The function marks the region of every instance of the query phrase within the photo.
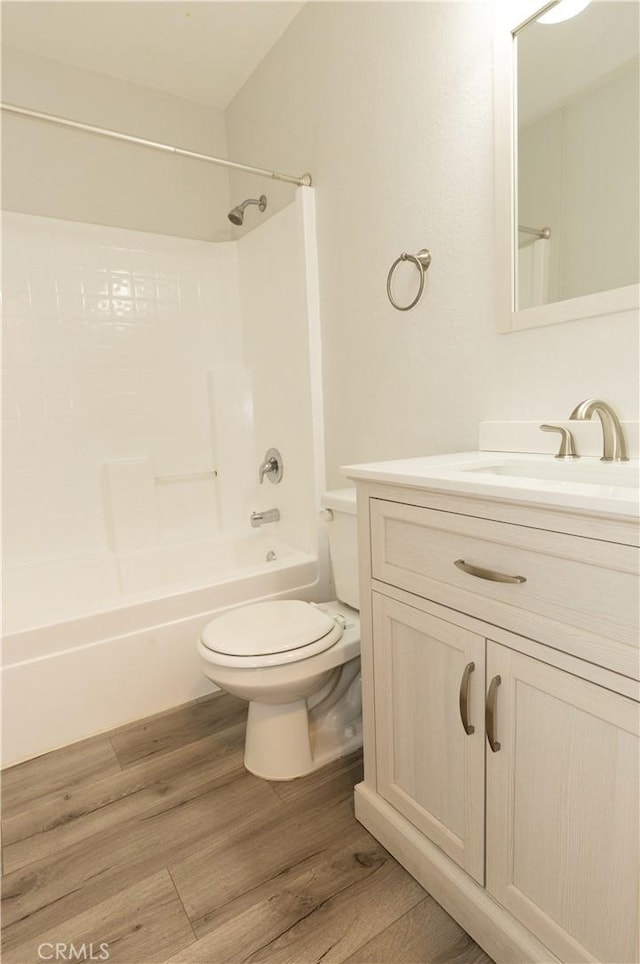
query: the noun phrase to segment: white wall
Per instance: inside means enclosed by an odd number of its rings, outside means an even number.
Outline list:
[[[294,172],[311,171],[316,187],[329,485],[339,483],[338,466],[344,463],[475,448],[480,419],[563,418],[584,396],[604,396],[628,419],[638,418],[637,320],[622,316],[603,322],[596,319],[506,335],[496,334],[492,283],[493,163],[492,92],[493,5],[488,2],[308,3],[227,110],[229,151],[235,156],[259,156],[265,165]],[[423,298],[416,310],[401,315],[386,300],[385,284],[389,266],[401,251],[414,252],[426,245],[434,254]],[[268,217],[290,198],[291,189],[277,184],[267,185]],[[256,186],[247,177],[232,175],[232,195],[247,196]]]
[[[201,239],[220,240],[230,238],[228,173],[227,169],[3,113],[2,193],[4,210],[128,228],[142,231]],[[2,98],[7,102],[91,124],[217,156],[227,157],[224,113],[164,93],[5,47],[2,51]]]

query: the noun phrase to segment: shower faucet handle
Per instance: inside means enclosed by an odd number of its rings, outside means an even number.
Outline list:
[[[283,460],[279,451],[274,448],[270,448],[266,452],[262,463],[259,468],[259,484],[263,482],[266,475],[272,483],[276,484],[280,482],[283,476]]]

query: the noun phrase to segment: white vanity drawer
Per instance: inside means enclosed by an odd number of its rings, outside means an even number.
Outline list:
[[[582,537],[371,498],[370,502],[372,578],[427,598],[635,679],[640,678],[638,624],[638,548]],[[491,581],[494,573],[522,579],[514,582]]]

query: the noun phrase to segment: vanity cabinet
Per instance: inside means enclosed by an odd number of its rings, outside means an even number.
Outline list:
[[[373,597],[373,647],[375,664],[378,788],[381,795],[480,883],[484,883],[484,776],[485,766],[482,715],[485,666],[485,641],[480,635],[376,593]],[[459,692],[462,685],[464,698],[471,738],[465,734],[459,713]]]
[[[490,641],[487,645],[487,679],[500,678],[497,723],[501,748],[494,753],[488,747],[486,772],[487,842],[487,891],[564,961],[638,962],[637,938],[638,894],[638,706],[633,700]]]
[[[586,518],[562,519],[560,514],[539,513],[360,482],[358,498],[362,557],[362,654],[365,713],[365,781],[356,790],[356,815],[497,961],[584,961],[637,964],[638,960],[638,812],[639,759],[638,648],[638,549],[631,545],[634,528],[601,526]]]

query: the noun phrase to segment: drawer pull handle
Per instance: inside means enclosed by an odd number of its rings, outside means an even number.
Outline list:
[[[475,669],[475,662],[469,662],[466,666],[463,673],[460,686],[459,697],[459,707],[462,724],[466,734],[471,736],[475,731],[475,727],[468,722],[469,683],[471,674]]]
[[[501,749],[501,743],[496,740],[496,699],[497,689],[501,682],[501,676],[497,675],[491,681],[488,692],[485,709],[485,726],[487,738],[491,749],[494,753]]]
[[[487,569],[470,564],[461,559],[457,559],[454,563],[456,567],[466,573],[485,580],[513,584],[521,584],[527,581],[524,576],[504,574],[494,570]]]

